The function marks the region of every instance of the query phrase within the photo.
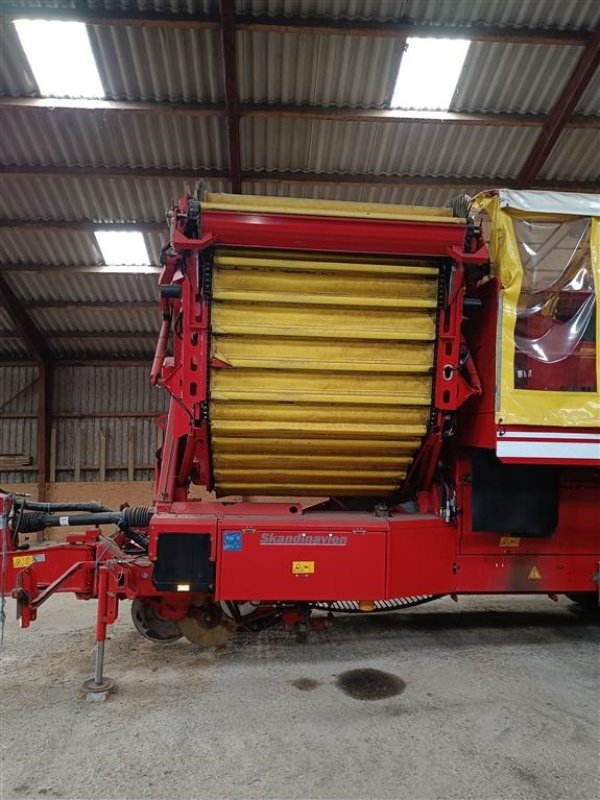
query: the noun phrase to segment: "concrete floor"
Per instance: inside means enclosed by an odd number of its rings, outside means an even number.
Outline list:
[[[457,606],[449,598],[406,612],[381,616],[341,617],[333,629],[314,633],[307,643],[298,645],[288,633],[271,631],[230,644],[219,652],[204,651],[182,642],[163,649],[144,640],[134,630],[125,607],[108,643],[106,672],[118,681],[118,692],[105,704],[87,704],[78,691],[81,682],[91,674],[94,605],[58,596],[41,609],[39,621],[28,631],[19,631],[11,619],[2,650],[1,738],[2,754],[1,800],[12,798],[178,798],[395,798],[455,800],[501,798],[592,800],[598,796],[600,682],[599,627],[595,619],[562,597],[557,605],[546,598],[463,598]],[[353,699],[338,688],[336,676],[356,668],[376,668],[399,677],[407,687],[394,697],[370,702]]]

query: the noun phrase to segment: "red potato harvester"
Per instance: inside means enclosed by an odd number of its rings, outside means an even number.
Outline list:
[[[481,593],[565,593],[579,602],[597,604],[600,551],[600,421],[599,368],[600,204],[596,196],[503,190],[457,200],[450,209],[220,195],[186,195],[171,211],[159,285],[163,319],[150,379],[172,398],[157,459],[154,506],[113,511],[94,504],[47,506],[10,494],[0,495],[3,591],[16,597],[22,628],[36,619],[39,607],[55,592],[71,592],[81,599],[97,599],[96,671],[86,685],[90,698],[111,688],[102,670],[107,626],[116,621],[120,600],[131,599],[134,626],[150,640],[166,644],[182,636],[209,647],[225,642],[236,629],[257,630],[277,623],[304,635],[311,626],[328,624],[334,613],[386,611],[422,603],[442,595]],[[65,542],[28,546],[23,535],[57,525],[87,526],[87,533],[67,535]],[[189,499],[191,483],[214,493],[212,501]],[[100,526],[111,524],[116,532],[104,535]]]

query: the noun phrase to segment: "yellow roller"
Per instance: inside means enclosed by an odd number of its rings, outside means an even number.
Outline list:
[[[236,250],[223,248],[215,252],[211,320],[211,397],[210,412],[214,477],[217,494],[271,495],[381,495],[399,488],[426,431],[431,401],[439,269],[433,264],[407,259],[339,256],[323,253]]]

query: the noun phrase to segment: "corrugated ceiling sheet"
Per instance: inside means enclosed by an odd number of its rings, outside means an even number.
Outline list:
[[[580,101],[575,110],[575,113],[587,115],[600,115],[600,67],[590,82]]]
[[[4,308],[0,306],[0,332],[5,332],[14,330],[14,326],[8,314]]]
[[[200,13],[205,14],[218,12],[218,0],[11,0],[11,5],[31,8],[44,7],[75,9],[82,7],[92,10],[107,11],[113,10],[124,11],[142,11],[190,14]]]
[[[0,140],[0,159],[4,164],[87,166],[110,166],[223,168],[227,165],[226,122],[221,118],[193,117],[176,114],[129,115],[115,112],[63,111],[54,114],[51,109],[13,109],[4,109],[0,116],[0,128],[3,134]]]
[[[156,302],[158,310],[159,301],[158,284],[158,274],[128,274],[65,272],[32,273],[13,271],[6,276],[17,295],[26,303],[46,301],[51,302],[68,302],[75,303],[82,302],[115,303]]]
[[[577,0],[571,3],[560,0],[451,0],[358,0],[236,0],[236,8],[241,14],[260,15],[308,16],[323,15],[330,17],[351,19],[357,18],[387,21],[402,19],[422,24],[441,25],[484,23],[525,27],[545,27],[554,26],[562,28],[577,27],[592,29],[600,18],[600,7],[596,0]]]
[[[99,25],[88,26],[90,38],[107,98],[154,101],[213,102],[221,101],[224,96],[221,44],[219,30],[197,30],[151,26],[136,27]]]
[[[245,168],[263,170],[310,170],[328,172],[370,172],[380,174],[395,174],[446,176],[485,176],[511,177],[517,174],[538,134],[537,129],[516,127],[499,128],[476,126],[467,127],[436,125],[423,126],[416,124],[393,126],[364,123],[317,121],[310,122],[260,118],[242,120],[243,163]]]
[[[71,229],[28,228],[3,228],[0,237],[0,262],[18,264],[39,263],[77,265],[93,265],[101,262],[101,257],[92,234]]]
[[[89,177],[81,176],[67,177],[24,175],[7,175],[2,177],[2,191],[0,195],[0,216],[13,219],[61,219],[65,220],[94,219],[109,221],[135,220],[139,219],[163,221],[172,202],[184,194],[189,186],[194,186],[198,179],[155,179],[115,177]],[[207,191],[222,192],[229,190],[229,181],[203,181]],[[168,231],[165,221],[165,236]]]
[[[555,146],[541,172],[541,178],[551,180],[568,180],[597,181],[600,191],[600,136],[597,130],[589,130],[566,130],[562,132]]]
[[[110,334],[116,330],[131,333],[148,333],[154,336],[158,331],[161,321],[161,316],[158,301],[155,309],[138,308],[134,305],[125,304],[119,309],[116,300],[112,308],[77,307],[61,308],[36,308],[29,311],[30,316],[34,323],[42,333],[51,332],[63,332],[68,335],[74,332],[94,332]]]
[[[38,93],[37,85],[24,52],[20,44],[16,29],[13,24],[6,22],[1,25],[2,43],[0,47],[0,95],[32,95]]]
[[[246,103],[283,103],[367,107],[378,107],[389,101],[397,73],[401,55],[403,42],[395,39],[340,36],[319,36],[272,32],[238,31],[238,69],[240,100]]]
[[[128,359],[134,358],[147,359],[150,366],[154,345],[152,338],[113,338],[101,335],[96,338],[76,339],[67,337],[53,339],[51,345],[56,358],[61,359],[73,359],[92,360],[96,358],[117,360],[121,358]]]
[[[326,15],[332,17],[392,20],[403,17],[420,22],[434,24],[454,24],[476,20],[482,22],[525,26],[592,27],[598,19],[599,10],[596,0],[576,0],[572,3],[561,0],[451,0],[342,0],[235,0],[236,13],[260,15]],[[13,4],[27,6],[55,6],[71,8],[81,5],[91,9],[145,10],[168,13],[218,13],[218,0],[81,0],[13,0]]]
[[[424,205],[440,207],[446,206],[457,195],[466,193],[471,195],[480,190],[479,186],[466,184],[462,186],[440,188],[412,186],[363,186],[340,183],[314,185],[309,183],[302,184],[271,182],[245,182],[243,192],[259,195],[309,198],[331,200],[390,203],[408,205]]]
[[[473,112],[548,113],[557,100],[580,56],[582,49],[578,47],[473,42],[470,47],[450,110]]]

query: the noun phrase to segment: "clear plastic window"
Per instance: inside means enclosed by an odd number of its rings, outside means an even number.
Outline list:
[[[578,218],[574,220],[546,222],[517,219],[513,221],[523,269],[523,280],[518,304],[515,334],[515,389],[581,392],[595,391],[597,386],[596,369],[596,303],[590,249],[590,234],[591,222],[589,218]]]

